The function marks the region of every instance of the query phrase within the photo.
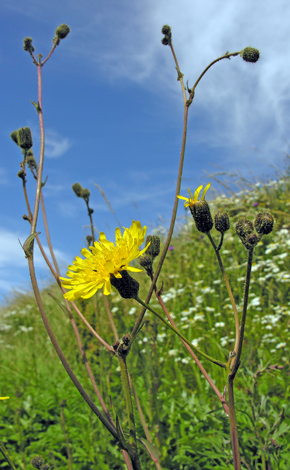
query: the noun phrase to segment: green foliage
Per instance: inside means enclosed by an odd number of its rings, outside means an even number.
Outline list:
[[[270,211],[276,218],[274,232],[264,237],[255,250],[242,363],[235,382],[236,406],[243,468],[252,470],[262,468],[262,461],[270,462],[272,470],[287,470],[290,465],[289,412],[289,346],[290,306],[289,218],[290,182],[286,178],[274,184],[256,186],[253,190],[240,193],[230,198],[221,196],[209,203],[212,213],[227,211],[232,227],[225,233],[221,254],[233,290],[239,313],[241,312],[247,252],[235,233],[234,224],[241,216],[253,221],[258,212]],[[68,444],[74,470],[120,470],[125,468],[123,458],[114,441],[82,399],[66,374],[50,342],[34,301],[30,295],[19,295],[0,310],[0,344],[2,353],[0,367],[0,396],[10,396],[9,400],[0,403],[0,436],[17,469],[32,470],[31,459],[39,454],[53,469],[64,470],[68,468]],[[128,366],[154,445],[159,449],[162,470],[234,469],[233,464],[228,421],[218,400],[178,338],[148,312],[143,326],[128,358]],[[206,237],[196,230],[192,217],[188,218],[175,235],[160,278],[164,283],[163,300],[183,334],[210,355],[225,361],[233,347],[234,317],[214,253]],[[117,414],[126,435],[126,419],[118,361],[107,353],[75,315],[86,353],[102,395],[113,417]],[[94,400],[94,393],[79,354],[75,337],[69,319],[47,292],[43,293],[46,312],[66,357],[82,384]],[[77,301],[79,308],[98,333],[110,344],[115,341],[103,303],[102,295],[99,291],[90,301]],[[115,292],[108,298],[119,337],[131,331],[139,312],[135,300],[122,298]],[[227,379],[219,369],[207,362],[206,367],[221,392]],[[144,299],[150,279],[145,274],[135,275],[140,285],[139,296]],[[145,469],[156,468],[145,450],[140,444],[141,460]],[[141,422],[136,412],[138,438],[145,438]],[[64,409],[65,429],[61,417],[61,403],[65,398],[68,404]],[[50,291],[63,303],[61,294],[53,287]],[[153,296],[151,306],[163,313]],[[218,244],[220,234],[213,229],[212,235]],[[0,456],[0,468],[10,468]]]

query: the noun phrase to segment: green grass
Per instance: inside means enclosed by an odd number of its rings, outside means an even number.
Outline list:
[[[241,366],[235,382],[237,413],[243,468],[261,469],[261,454],[264,449],[273,469],[286,470],[290,468],[289,410],[289,393],[290,263],[289,259],[290,241],[290,190],[289,177],[274,184],[257,186],[251,190],[230,198],[218,197],[209,204],[213,212],[223,209],[229,213],[232,227],[225,237],[221,253],[239,311],[242,305],[247,253],[234,232],[234,223],[241,217],[253,219],[258,212],[271,211],[276,220],[274,232],[263,238],[255,250],[245,340]],[[9,400],[0,402],[0,438],[5,444],[18,469],[33,469],[29,461],[38,453],[56,470],[68,469],[66,436],[68,440],[74,470],[125,469],[122,455],[107,432],[75,389],[62,366],[48,338],[34,300],[30,295],[19,295],[0,310],[0,396],[10,396]],[[128,360],[128,366],[154,443],[160,452],[162,469],[233,469],[228,421],[219,402],[178,338],[149,313]],[[233,347],[234,335],[234,320],[227,292],[221,278],[215,256],[207,238],[196,231],[192,219],[186,219],[172,241],[160,279],[164,284],[164,301],[184,335],[210,355],[224,361]],[[113,416],[118,413],[126,430],[126,417],[118,361],[109,356],[76,317],[90,363],[103,397]],[[46,311],[62,348],[79,379],[96,403],[96,399],[79,354],[75,337],[70,322],[48,294],[52,293],[62,299],[54,285],[42,294]],[[140,309],[134,301],[121,299],[116,292],[109,299],[119,337],[131,331]],[[96,309],[90,301],[78,301],[79,307],[95,329],[112,345],[114,338],[102,301],[101,293],[96,293]],[[224,389],[225,377],[220,369],[206,361],[202,361],[220,390]],[[143,274],[136,277],[140,283],[140,297],[144,299],[150,280]],[[144,449],[140,458],[144,469],[155,468]],[[61,403],[65,399],[67,405],[64,409],[65,430],[61,418]],[[138,436],[145,436],[137,414]],[[0,455],[0,468],[9,468]],[[150,305],[162,311],[153,297]],[[213,236],[218,242],[218,233],[213,229]],[[281,368],[270,368],[277,363]]]

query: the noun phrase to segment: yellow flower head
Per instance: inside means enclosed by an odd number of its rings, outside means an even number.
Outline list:
[[[73,261],[73,265],[68,266],[67,276],[71,279],[61,278],[63,287],[71,291],[64,293],[64,297],[70,301],[80,298],[87,299],[94,295],[97,290],[103,288],[104,295],[109,295],[111,291],[111,276],[118,278],[122,278],[121,271],[142,272],[140,269],[129,266],[129,263],[143,254],[147,249],[149,244],[140,252],[139,247],[144,241],[147,228],[146,226],[142,228],[139,221],[132,221],[132,226],[128,229],[126,227],[122,237],[119,227],[115,232],[116,240],[115,244],[107,240],[105,234],[101,231],[98,243],[97,241],[88,249],[84,248],[81,252],[85,259],[78,257]]]
[[[198,200],[201,191],[203,187],[203,185],[200,185],[196,190],[193,196],[189,188],[188,191],[190,195],[190,198],[186,198],[181,196],[176,196],[180,199],[182,199],[186,201],[184,204],[185,207],[192,207]],[[201,200],[205,200],[205,195],[211,184],[210,182],[204,189],[203,194],[201,198]]]

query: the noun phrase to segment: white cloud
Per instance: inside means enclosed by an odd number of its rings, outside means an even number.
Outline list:
[[[71,146],[72,144],[69,139],[61,136],[55,131],[48,129],[47,131],[46,129],[45,144],[45,156],[49,158],[58,158],[65,154]]]

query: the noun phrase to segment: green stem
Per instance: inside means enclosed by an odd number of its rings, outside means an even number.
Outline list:
[[[138,452],[137,443],[135,422],[134,413],[130,383],[126,360],[125,356],[119,356],[119,361],[121,370],[121,374],[124,391],[126,407],[127,411],[128,418],[129,436],[129,441],[132,449],[128,450],[133,465],[133,468],[137,470],[141,469]]]
[[[240,360],[242,351],[244,335],[246,320],[248,301],[251,273],[253,258],[254,248],[248,250],[248,256],[246,276],[244,297],[242,317],[241,322],[237,352],[235,359],[234,364],[231,371],[231,378],[234,378],[240,364]]]
[[[235,321],[235,330],[236,334],[234,351],[237,353],[237,349],[239,340],[239,319],[236,305],[232,291],[222,262],[219,251],[214,242],[209,232],[205,234],[208,236],[208,237],[213,247],[218,260],[219,265],[223,276],[226,287],[230,298],[234,313]]]
[[[155,311],[148,305],[144,302],[137,296],[135,299],[137,301],[147,309],[149,310],[161,320],[164,324],[178,335],[192,350],[201,355],[208,360],[213,363],[223,368],[226,368],[226,364],[221,361],[219,361],[209,356],[197,348],[174,327],[163,318],[159,313]]]
[[[241,466],[240,457],[237,426],[234,398],[233,381],[230,374],[229,375],[230,370],[228,370],[228,400],[229,412],[230,430],[232,446],[234,462],[234,466],[235,470],[241,470]]]

